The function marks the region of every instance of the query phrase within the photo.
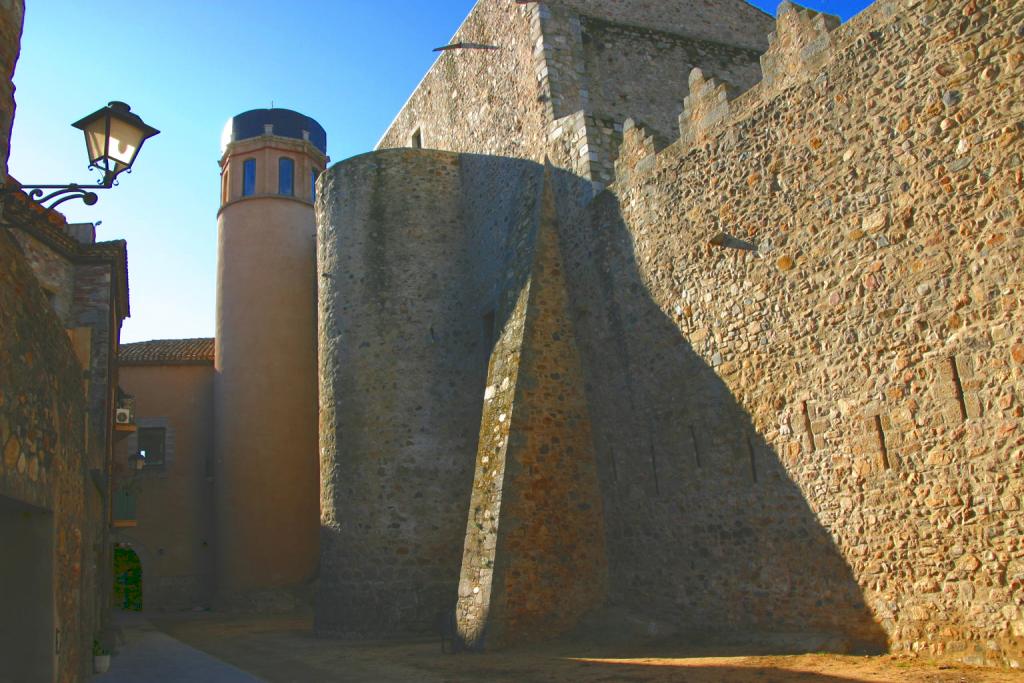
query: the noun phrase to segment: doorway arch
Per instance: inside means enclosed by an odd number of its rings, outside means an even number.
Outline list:
[[[119,543],[114,546],[113,559],[113,576],[114,606],[125,611],[141,611],[143,607],[143,568],[139,555],[131,545],[126,543]]]

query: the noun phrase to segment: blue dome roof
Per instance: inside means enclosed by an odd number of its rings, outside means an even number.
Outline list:
[[[276,109],[256,109],[244,112],[229,119],[224,128],[221,139],[221,149],[223,153],[227,144],[264,135],[266,124],[272,124],[274,135],[302,140],[304,130],[309,133],[309,142],[326,155],[326,133],[322,126],[312,118],[291,110],[274,108]]]

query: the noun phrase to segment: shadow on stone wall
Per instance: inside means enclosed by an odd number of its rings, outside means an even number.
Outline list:
[[[523,160],[431,150],[394,149],[345,160],[326,171],[319,234],[322,467],[321,579],[317,599],[317,633],[353,637],[389,637],[436,632],[438,620],[456,604],[489,359],[528,280],[534,238],[541,165]]]
[[[755,640],[777,651],[823,650],[859,652],[885,651],[888,637],[869,612],[849,566],[791,478],[773,447],[756,430],[749,414],[706,360],[696,352],[680,328],[651,297],[642,276],[629,231],[614,195],[604,192],[584,212],[564,201],[560,205],[563,249],[574,303],[573,312],[586,379],[606,520],[610,582],[608,609],[588,624],[597,631],[615,626],[647,635],[698,634],[709,641]],[[697,294],[712,297],[729,326],[742,324],[743,292],[708,291]],[[577,180],[565,173],[559,182],[571,188]],[[698,282],[681,282],[679,289],[699,287]],[[823,476],[820,486],[831,486]]]
[[[850,568],[769,443],[755,429],[749,413],[649,293],[615,196],[605,192],[590,202],[591,183],[566,171],[555,172],[562,251],[589,406],[605,518],[609,579],[608,606],[583,625],[594,635],[613,634],[608,644],[627,644],[630,635],[698,634],[703,642],[755,641],[760,652],[885,650],[886,635],[870,614]],[[412,208],[390,205],[370,226],[418,226],[408,242],[409,255],[386,288],[368,287],[357,302],[374,315],[400,292],[434,292],[437,304],[419,303],[417,317],[387,316],[394,337],[381,337],[377,326],[339,318],[349,329],[342,356],[359,351],[358,333],[387,351],[385,369],[402,359],[405,391],[413,403],[427,390],[433,411],[408,418],[416,428],[437,430],[441,420],[459,442],[396,444],[383,461],[405,464],[394,472],[373,470],[390,488],[428,479],[439,495],[412,500],[418,489],[397,488],[374,504],[356,494],[348,474],[336,500],[353,526],[351,543],[334,543],[336,530],[323,527],[324,567],[318,604],[318,633],[352,634],[360,629],[328,627],[323,618],[380,620],[379,634],[430,630],[436,614],[455,602],[458,554],[465,536],[475,440],[480,424],[479,406],[466,403],[483,390],[480,348],[497,354],[517,297],[527,281],[536,232],[541,166],[520,160],[431,152],[397,153],[352,161],[339,179],[358,188],[363,170],[403,182],[410,168],[444,186],[419,189]],[[434,523],[437,542],[426,545],[413,523],[376,529],[391,519],[378,508],[382,502],[396,515]],[[710,292],[730,326],[742,324],[742,293]],[[447,264],[443,271],[458,291],[440,292],[421,281],[439,263]],[[321,349],[331,346],[322,334],[340,308],[321,292]],[[408,470],[411,462],[437,465],[438,452],[450,457],[443,477]],[[458,184],[462,201],[440,217],[432,199],[446,196]],[[365,264],[324,261],[321,253],[321,272],[360,273]],[[367,541],[354,542],[355,536],[374,539],[380,559],[367,563]],[[427,240],[448,255],[427,257],[419,241]],[[453,358],[460,372],[421,360]],[[384,421],[404,417],[392,400]],[[383,448],[378,431],[366,433],[376,452]],[[445,514],[428,500],[455,502]],[[437,375],[447,377],[445,392],[435,392]],[[327,416],[347,413],[327,400]],[[370,228],[341,235],[373,238]],[[493,334],[483,331],[485,315],[492,315]],[[342,255],[361,253],[343,244]],[[336,209],[362,215],[347,204]],[[344,596],[359,594],[358,606]],[[408,554],[393,558],[400,545]],[[421,371],[422,382],[407,381]],[[338,367],[356,367],[350,358]]]

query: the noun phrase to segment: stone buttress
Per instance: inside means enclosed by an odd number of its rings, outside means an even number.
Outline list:
[[[545,175],[533,248],[520,255],[521,287],[507,289],[503,304],[511,310],[490,362],[463,560],[456,617],[460,637],[472,648],[517,643],[562,633],[575,625],[581,615],[603,602],[607,579],[602,510],[581,366],[568,309],[569,303],[559,242],[554,190],[549,166]]]

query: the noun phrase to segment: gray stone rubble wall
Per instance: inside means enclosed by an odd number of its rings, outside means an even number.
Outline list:
[[[351,159],[326,171],[318,204],[320,305],[322,539],[320,596],[317,612],[317,631],[365,635],[429,630],[438,612],[454,608],[492,332],[484,327],[494,311],[500,277],[506,266],[508,221],[517,214],[516,191],[535,164],[433,151],[392,150]]]

